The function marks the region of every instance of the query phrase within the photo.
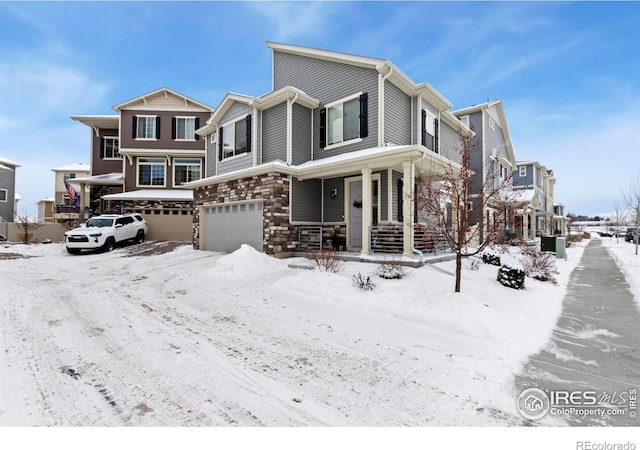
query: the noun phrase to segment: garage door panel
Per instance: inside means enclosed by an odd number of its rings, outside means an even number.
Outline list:
[[[236,251],[242,244],[247,244],[262,252],[263,248],[263,226],[262,201],[253,203],[232,205],[210,206],[204,208],[202,230],[205,250],[228,252]]]

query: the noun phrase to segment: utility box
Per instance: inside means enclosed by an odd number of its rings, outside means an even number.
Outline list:
[[[556,253],[556,242],[557,238],[554,236],[547,237],[543,236],[541,238],[541,251],[546,252],[551,252]]]
[[[557,237],[556,240],[556,257],[559,258],[566,259],[566,238],[564,237]]]

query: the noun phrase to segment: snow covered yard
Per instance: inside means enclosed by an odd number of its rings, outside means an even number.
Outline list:
[[[222,425],[319,426],[520,425],[524,423],[514,407],[517,395],[512,380],[527,358],[546,344],[559,314],[569,275],[579,260],[586,242],[568,248],[568,260],[557,260],[559,286],[527,278],[525,290],[518,291],[501,286],[496,280],[497,267],[481,264],[477,272],[464,267],[461,294],[454,294],[454,261],[407,270],[402,280],[384,280],[374,275],[377,265],[349,262],[337,275],[287,267],[287,261],[275,260],[245,247],[230,255],[196,251],[185,245],[165,254],[136,254],[133,246],[105,254],[68,255],[61,244],[0,246],[0,307],[2,311],[0,343],[0,425],[143,426],[218,426]],[[358,271],[371,276],[377,287],[372,291],[361,291],[352,285],[351,276]],[[10,253],[30,258],[7,259]]]
[[[615,239],[617,238],[601,237],[602,244],[607,248],[609,253],[615,260],[618,266],[624,274],[631,291],[636,299],[636,304],[640,309],[640,255],[635,254],[636,248],[635,243],[629,242],[625,242],[624,238]]]

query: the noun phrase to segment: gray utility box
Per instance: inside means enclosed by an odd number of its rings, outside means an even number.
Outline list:
[[[556,257],[559,258],[566,259],[566,238],[564,237],[557,237],[556,240]]]

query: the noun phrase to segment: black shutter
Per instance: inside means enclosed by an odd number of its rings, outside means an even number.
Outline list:
[[[103,138],[101,138],[100,147],[100,158],[103,159],[105,155],[105,139]]]
[[[200,128],[200,121],[199,117],[196,117],[195,119],[195,123],[194,127],[196,131],[197,130]],[[195,139],[198,140],[200,139],[200,136],[198,134],[194,133]]]
[[[398,178],[397,182],[397,186],[398,194],[397,192],[398,200],[398,206],[397,217],[399,222],[403,222],[403,203],[404,199],[403,192],[403,180]]]
[[[434,151],[439,154],[439,146],[438,148],[439,140],[439,121],[436,117],[434,120],[434,130],[435,128],[434,135]]]
[[[364,138],[368,136],[368,94],[366,92],[360,95],[360,113],[359,117],[360,121],[360,138]]]
[[[243,152],[247,153],[251,151],[252,127],[251,128],[252,120],[251,114],[250,114],[246,116],[246,146]]]
[[[426,129],[426,112],[423,108],[423,110],[421,110],[421,145],[426,146],[426,138],[427,140],[426,134],[427,136]]]
[[[319,112],[320,122],[319,135],[319,147],[322,148],[326,147],[326,108],[322,108]]]
[[[219,136],[218,136],[219,156],[219,160],[222,161],[223,157],[223,127],[219,127],[219,133],[218,131]]]
[[[177,120],[176,117],[172,117],[172,139],[175,140],[177,136],[176,131]]]
[[[137,116],[134,115],[133,117],[132,126],[132,138],[137,138]]]
[[[160,135],[161,122],[160,117],[156,117],[156,139],[160,139],[161,133]]]

